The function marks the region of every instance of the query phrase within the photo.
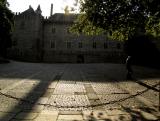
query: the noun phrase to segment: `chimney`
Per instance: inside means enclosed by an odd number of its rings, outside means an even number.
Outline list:
[[[53,4],[51,4],[51,8],[50,15],[51,17],[53,13]]]

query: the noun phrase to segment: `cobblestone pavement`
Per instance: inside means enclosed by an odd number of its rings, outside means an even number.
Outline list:
[[[134,66],[134,80],[126,80],[125,77],[126,73],[125,66],[121,64],[50,64],[26,63],[13,61],[13,62],[6,64],[0,64],[0,121],[153,121],[157,121],[160,117],[159,109],[160,101],[159,91],[160,89],[160,71],[153,69],[146,68],[142,67]]]

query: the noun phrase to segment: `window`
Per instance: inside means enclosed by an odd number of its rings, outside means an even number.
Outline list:
[[[121,49],[121,47],[120,43],[117,43],[117,49]]]
[[[82,48],[82,42],[79,42],[78,44],[78,48]]]
[[[96,49],[96,42],[93,42],[93,48]]]
[[[55,48],[55,41],[51,41],[51,48]]]
[[[108,47],[108,43],[106,41],[104,44],[104,49],[107,49]]]
[[[12,42],[13,47],[14,46],[17,46],[17,40],[15,38]]]
[[[71,48],[71,42],[67,42],[67,48]]]
[[[23,20],[20,24],[20,28],[23,29],[24,29],[25,25],[25,22]]]

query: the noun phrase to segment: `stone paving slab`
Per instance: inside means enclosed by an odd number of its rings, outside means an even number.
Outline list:
[[[85,89],[83,85],[73,84],[68,83],[70,84],[66,83],[68,84],[62,84],[64,83],[59,82],[56,87],[54,91],[54,94],[74,94],[76,92],[85,92]]]
[[[57,115],[47,114],[40,114],[37,118],[32,121],[57,121]]]
[[[82,115],[82,111],[59,111],[59,115]]]
[[[50,84],[48,87],[50,89],[55,89],[55,87],[56,87],[58,82],[56,81],[55,81],[51,83]]]
[[[23,81],[23,84],[21,84],[12,89],[8,90],[10,91],[15,92],[26,92],[27,93],[34,89],[36,85],[37,86],[40,82],[40,80],[31,80],[33,79],[29,80],[27,82],[27,79],[24,83]],[[22,85],[23,85],[23,86],[22,87]]]
[[[90,104],[88,100],[86,95],[52,95],[48,102],[49,104],[57,106],[55,105],[59,105],[63,107],[64,105],[64,107],[67,106],[73,108],[71,107],[75,107],[78,106],[76,107],[88,105]]]
[[[37,118],[32,121],[57,121],[58,115],[59,112],[57,111],[55,111],[43,110],[38,116]]]
[[[33,112],[30,113],[26,112],[22,112],[20,113],[14,117],[14,119],[19,120],[32,120],[36,119],[39,115],[39,113],[31,113]]]
[[[119,88],[115,85],[112,83],[95,83],[91,85],[93,86],[93,88],[97,94],[104,94],[102,95],[109,94],[121,94],[122,92],[122,94],[126,92],[124,91],[123,90]]]
[[[7,79],[3,77],[1,77],[0,82],[1,83],[0,86],[0,90],[2,91],[7,88],[8,85],[12,85],[16,83],[18,83],[22,80],[18,79]],[[4,78],[4,79],[3,80],[3,78]]]
[[[0,121],[2,121],[3,118],[3,121],[10,121],[12,119],[14,119],[12,118],[16,115],[13,113],[1,112],[0,113]]]
[[[51,97],[51,96],[53,93],[55,89],[53,88],[48,88],[43,95],[43,97],[47,97],[47,98]]]
[[[14,110],[11,109],[15,108],[13,107],[19,104],[19,102],[18,101],[11,98],[8,98],[4,96],[0,96],[0,111],[9,112],[14,112],[15,110],[15,113],[17,109],[18,110],[17,108]]]
[[[82,115],[75,115],[71,114],[73,115],[59,115],[58,117],[58,121],[62,120],[66,120],[70,121],[74,120],[78,121],[77,120],[79,121],[84,119],[83,118]]]

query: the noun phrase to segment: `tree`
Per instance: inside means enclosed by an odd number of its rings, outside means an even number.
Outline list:
[[[81,8],[80,6],[81,12],[84,15],[78,19],[75,24],[71,29],[72,31],[76,31],[75,26],[81,30],[79,31],[85,32],[85,29],[87,25],[92,25],[96,27],[101,28],[115,36],[119,37],[119,39],[128,39],[128,36],[135,33],[138,27],[139,28],[158,33],[160,32],[160,11],[159,13],[160,7],[160,1],[158,0],[80,0]],[[83,19],[79,19],[81,18],[85,18],[85,20]],[[88,21],[88,23],[87,22],[83,21]],[[87,24],[89,23],[91,23],[91,24]],[[84,27],[81,26],[83,25]]]
[[[9,3],[5,0],[0,0],[0,57],[4,57],[2,58],[6,57],[6,52],[7,48],[11,46],[11,32],[13,24],[13,13],[9,10],[8,5],[9,7]]]
[[[79,0],[81,5],[80,7],[81,13],[77,20],[75,22],[71,29],[72,32],[81,33],[81,32],[92,35],[95,31],[95,34],[100,33],[106,31],[104,32],[110,33],[112,39],[127,40],[129,41],[125,41],[125,46],[124,50],[126,50],[126,54],[132,56],[135,64],[139,64],[148,65],[156,67],[159,63],[159,68],[160,66],[159,62],[160,60],[160,54],[156,47],[150,40],[149,36],[144,35],[147,33],[160,37],[160,1],[158,0]]]

